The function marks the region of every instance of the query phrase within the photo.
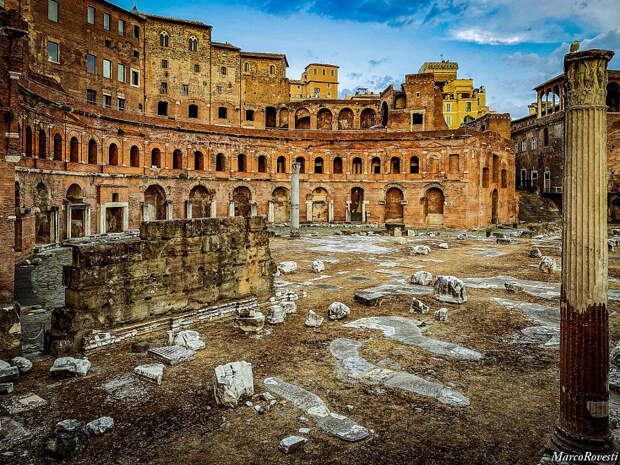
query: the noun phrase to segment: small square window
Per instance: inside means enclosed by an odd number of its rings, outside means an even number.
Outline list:
[[[58,3],[54,0],[48,0],[48,20],[55,22],[58,22]],[[4,7],[4,2],[2,2],[2,6]]]
[[[108,79],[111,78],[111,61],[103,59],[103,77]]]
[[[105,46],[108,48],[112,47],[111,46],[111,41],[106,39],[105,42]]]
[[[222,51],[222,56],[225,56],[223,57],[227,56],[227,51],[225,50]]]
[[[110,95],[103,94],[103,104],[104,108],[111,108],[112,98]]]
[[[216,86],[216,94],[222,94],[222,87],[220,86]]]
[[[110,14],[106,13],[105,12],[103,16],[104,22],[103,20],[105,30],[110,30],[110,21],[111,19]]]
[[[117,100],[117,107],[118,111],[124,111],[125,109],[125,98],[118,97]]]
[[[248,121],[254,121],[254,110],[246,110],[246,118],[244,118]]]
[[[90,6],[88,6],[87,16],[87,20],[89,24],[95,24],[95,8]]]
[[[48,61],[55,63],[59,63],[59,44],[55,42],[51,41],[48,41]]]
[[[139,58],[139,52],[138,50],[134,50],[133,55],[135,58]]]

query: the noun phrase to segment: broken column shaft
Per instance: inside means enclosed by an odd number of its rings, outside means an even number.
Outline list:
[[[607,153],[606,108],[607,63],[614,54],[610,50],[589,50],[565,55],[564,66],[566,79],[565,106],[566,110],[564,126],[565,148],[563,191],[563,232],[561,298],[560,389],[560,419],[552,438],[551,447],[566,452],[607,451],[612,447],[608,419],[608,382],[609,360],[607,295],[608,288],[607,241]]]
[[[300,237],[299,228],[299,176],[300,164],[295,161],[292,165],[291,179],[290,222],[290,238],[295,238]]]

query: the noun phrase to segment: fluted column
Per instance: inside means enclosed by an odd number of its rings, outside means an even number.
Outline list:
[[[292,163],[291,180],[291,201],[290,216],[291,214],[290,223],[290,238],[296,238],[300,237],[299,228],[299,177],[300,163],[296,162]]]
[[[606,169],[607,157],[606,106],[607,64],[613,55],[612,51],[590,50],[565,55],[564,66],[566,79],[564,96],[566,111],[564,124],[565,148],[563,190],[563,231],[561,299],[560,388],[560,418],[552,439],[551,447],[564,451],[608,451],[612,446],[608,420],[608,382],[609,360],[607,293],[608,288],[607,215],[606,211],[607,173]]]

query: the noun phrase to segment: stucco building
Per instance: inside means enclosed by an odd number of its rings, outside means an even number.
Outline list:
[[[378,99],[343,100],[316,98],[291,102],[284,54],[243,51],[231,44],[211,41],[212,27],[198,22],[147,15],[121,9],[101,0],[86,3],[39,0],[18,4],[16,0],[8,0],[0,13],[0,99],[4,116],[0,123],[0,217],[0,254],[5,260],[0,276],[1,300],[12,300],[14,262],[29,255],[36,245],[54,244],[68,238],[135,230],[143,220],[264,215],[270,223],[288,221],[291,164],[296,161],[302,164],[300,179],[300,217],[307,222],[375,222],[379,224],[466,228],[516,220],[514,153],[511,141],[497,131],[472,128],[450,130],[442,115],[442,95],[431,74],[408,74],[400,89],[387,88]]]

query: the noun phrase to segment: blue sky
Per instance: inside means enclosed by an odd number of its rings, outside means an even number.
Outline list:
[[[510,112],[513,118],[527,115],[527,104],[535,100],[534,86],[562,72],[562,59],[574,39],[580,40],[583,48],[608,48],[620,54],[620,0],[478,0],[474,2],[466,0],[409,1],[405,0],[215,0],[209,1],[181,0],[171,3],[158,0],[139,0],[138,9],[142,12],[202,21],[213,26],[213,40],[231,43],[245,50],[286,53],[290,66],[286,76],[298,80],[306,64],[313,62],[324,62],[338,65],[341,96],[361,86],[380,91],[390,84],[400,85],[406,73],[416,73],[423,61],[436,61],[442,58],[459,62],[459,76],[473,78],[476,86],[484,85],[487,90],[487,103],[497,112]],[[615,56],[609,68],[620,69],[620,56]],[[132,8],[131,0],[117,3],[126,8]]]

